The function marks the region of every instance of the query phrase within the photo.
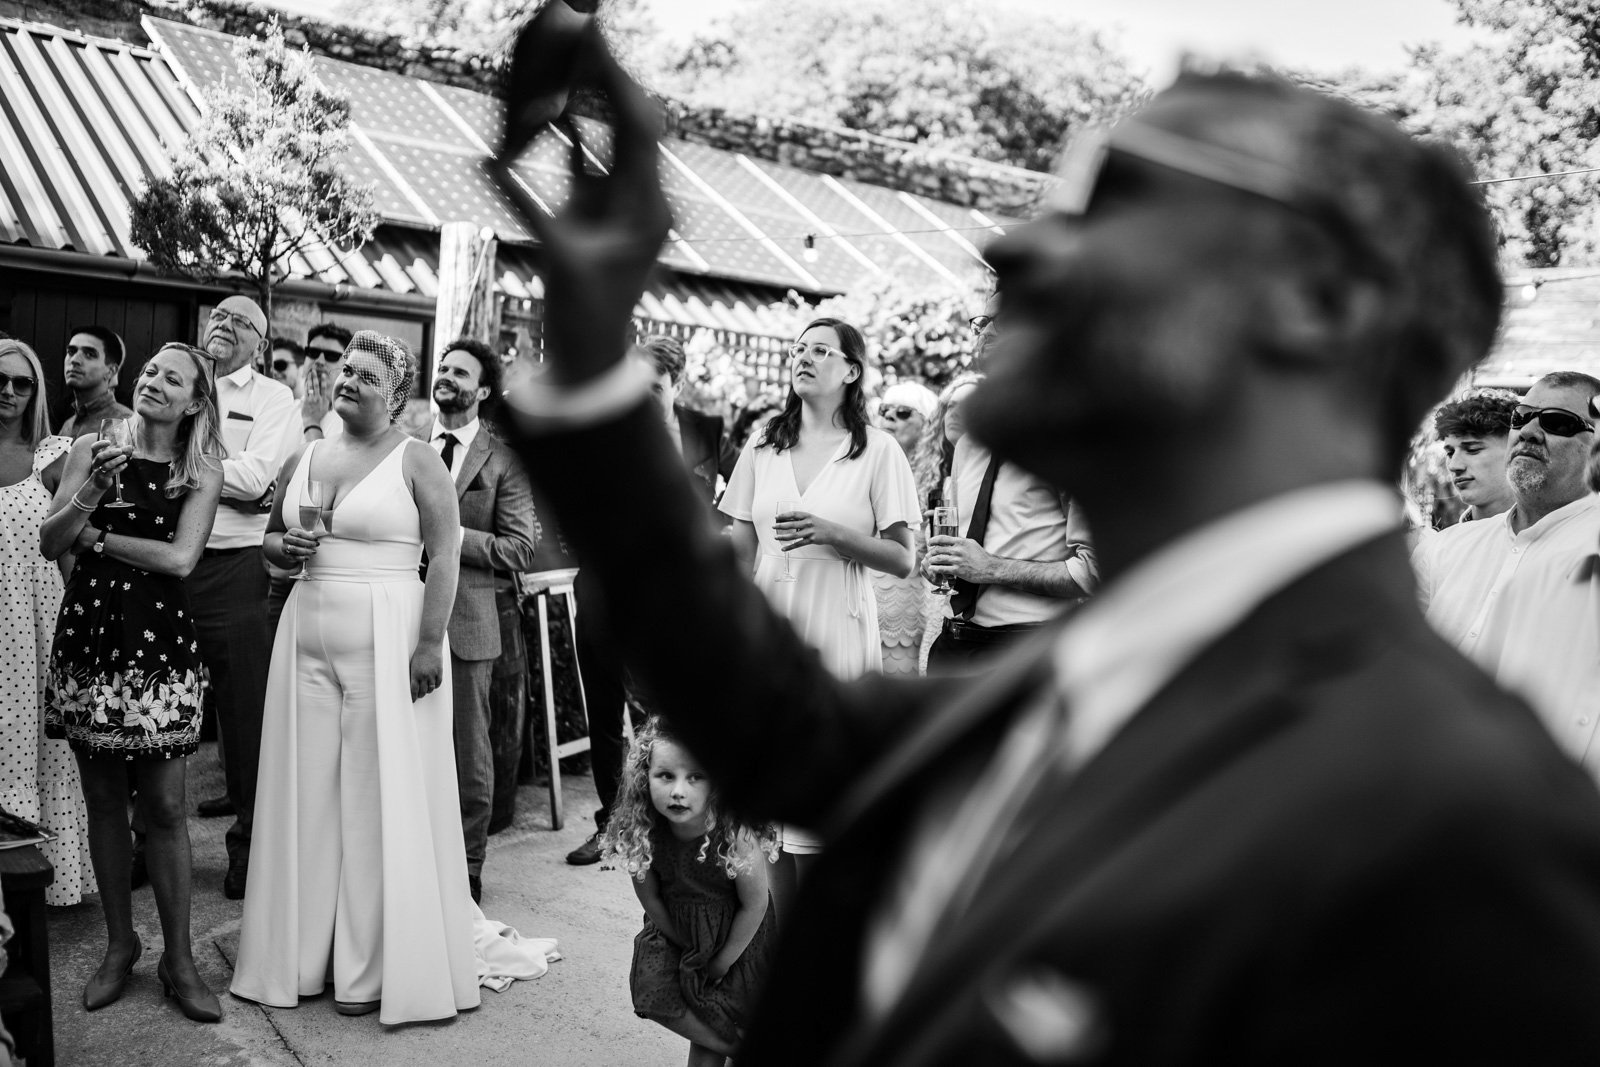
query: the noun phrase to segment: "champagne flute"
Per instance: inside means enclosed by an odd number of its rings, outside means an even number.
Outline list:
[[[299,526],[313,534],[320,534],[328,532],[328,503],[331,499],[330,487],[324,482],[308,479],[305,483],[299,506]],[[307,577],[304,563],[298,577],[303,579]]]
[[[100,425],[99,439],[108,442],[116,447],[128,450],[131,458],[131,427],[127,418],[104,418]],[[119,470],[114,476],[114,500],[105,503],[105,507],[126,508],[134,506],[123,499],[121,475]]]
[[[933,536],[960,537],[958,508],[949,506],[939,506],[932,509]],[[951,596],[954,591],[948,575],[940,575],[938,581],[932,589],[935,594],[941,596]]]
[[[803,502],[796,500],[781,500],[776,503],[776,512],[775,519],[781,521],[783,515],[800,511]],[[789,551],[780,549],[783,555],[784,565],[784,573],[774,580],[780,582],[793,582],[797,580],[791,571]]]

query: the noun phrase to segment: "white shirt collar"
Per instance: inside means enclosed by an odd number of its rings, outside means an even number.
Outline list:
[[[481,419],[475,418],[460,428],[453,430],[446,430],[436,416],[429,437],[429,442],[437,442],[440,435],[447,432],[452,434],[462,448],[470,446],[480,430]]]
[[[251,365],[247,362],[231,373],[217,378],[217,385],[227,382],[238,388],[243,388],[250,382],[255,373]]]
[[[1511,524],[1518,510],[1516,505],[1497,516],[1508,539],[1512,541],[1533,542],[1574,517],[1596,506],[1597,496],[1585,495],[1547,514],[1518,533]]]
[[[1264,600],[1306,572],[1355,545],[1399,526],[1400,504],[1393,489],[1371,480],[1332,483],[1283,494],[1218,519],[1166,546],[1109,586],[1064,629],[1053,657],[1057,679],[1072,716],[1068,734],[1069,761],[1076,767],[1089,759],[1141,708],[1210,642],[1239,622]]]

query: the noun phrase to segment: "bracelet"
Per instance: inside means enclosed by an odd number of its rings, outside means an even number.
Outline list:
[[[98,505],[86,504],[80,500],[76,491],[70,499],[70,503],[75,509],[85,513],[92,513]]]

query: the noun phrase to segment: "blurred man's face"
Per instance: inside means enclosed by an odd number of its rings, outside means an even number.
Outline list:
[[[1579,499],[1586,491],[1585,471],[1596,434],[1590,429],[1568,436],[1547,432],[1537,418],[1510,433],[1507,468],[1507,478],[1518,501],[1536,501],[1546,506],[1564,504]],[[1555,407],[1588,421],[1589,399],[1586,391],[1577,387],[1556,387],[1537,382],[1518,407],[1518,413]]]
[[[274,348],[271,353],[268,369],[270,376],[286,385],[293,390],[298,387],[300,371],[300,360],[290,348]]]
[[[679,392],[679,387],[667,372],[658,370],[652,357],[642,351],[635,354],[650,373],[650,389],[652,397],[664,422],[669,426],[675,423],[676,417],[674,408]]]
[[[1511,492],[1506,473],[1509,436],[1479,436],[1446,435],[1442,441],[1446,461],[1455,489],[1464,503],[1477,508],[1492,506],[1508,498]]]

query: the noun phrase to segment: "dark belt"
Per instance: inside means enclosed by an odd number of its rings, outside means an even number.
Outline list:
[[[202,558],[216,558],[232,556],[241,553],[255,550],[256,546],[239,546],[241,547],[215,549],[207,548],[202,550]]]
[[[942,632],[953,641],[977,644],[988,644],[1002,641],[1011,635],[1029,632],[1038,629],[1044,623],[1027,623],[992,626],[984,626],[960,619],[948,618],[944,620]]]

